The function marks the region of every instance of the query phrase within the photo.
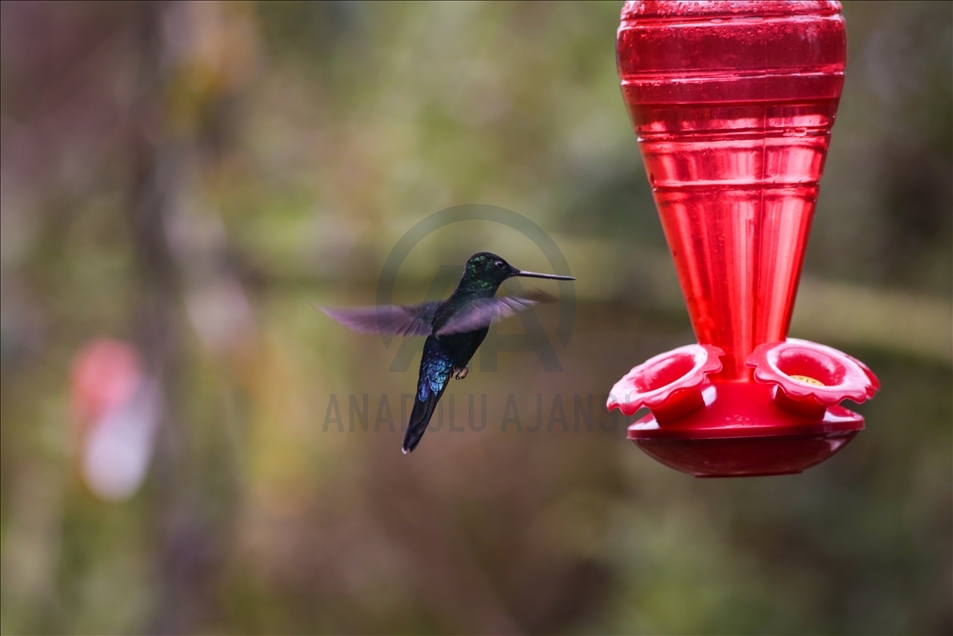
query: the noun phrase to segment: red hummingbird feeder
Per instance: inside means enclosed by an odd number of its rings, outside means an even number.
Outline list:
[[[614,386],[606,405],[630,416],[644,406],[651,412],[629,427],[627,437],[662,464],[699,477],[753,476],[798,473],[840,451],[863,427],[863,417],[839,405],[846,399],[861,403],[880,389],[876,377],[863,363],[831,347],[787,337],[804,253],[844,77],[846,57],[845,26],[839,2],[637,1],[624,4],[617,41],[618,66],[624,99],[634,128],[698,343],[678,348],[637,365]]]

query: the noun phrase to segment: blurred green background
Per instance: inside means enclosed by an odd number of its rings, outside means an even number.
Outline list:
[[[879,374],[884,390],[860,410],[868,429],[837,457],[797,477],[699,481],[658,465],[625,440],[624,423],[603,413],[605,393],[626,370],[654,354],[694,341],[617,84],[613,42],[621,4],[2,3],[0,130],[2,134],[2,330],[0,539],[3,633],[419,633],[864,634],[953,633],[953,441],[951,273],[953,229],[953,15],[950,2],[845,3],[850,58],[791,333],[838,347],[864,360]],[[417,371],[388,372],[400,343],[352,334],[310,306],[373,304],[383,261],[403,232],[434,211],[467,202],[499,205],[531,218],[555,239],[577,277],[578,311],[568,346],[551,337],[564,371],[547,374],[533,353],[500,353],[497,372],[481,371],[478,355],[466,381],[450,384],[460,418],[470,395],[487,395],[487,429],[431,432],[411,457],[400,454],[400,395],[412,392]],[[161,395],[146,479],[126,497],[103,497],[85,483],[82,460],[90,424],[77,414],[76,353],[104,335],[131,343]],[[505,226],[475,221],[442,228],[412,250],[397,278],[397,301],[420,302],[440,265],[459,266],[475,250],[496,250],[520,268],[553,271],[538,247]],[[370,431],[338,432],[332,395],[347,427],[351,395],[359,411],[366,393]],[[573,430],[572,396],[595,399],[595,430]],[[499,430],[509,393],[514,393],[524,430]],[[559,308],[538,312],[552,335]],[[534,433],[538,395],[549,423]],[[565,402],[569,431],[558,420],[557,396]],[[520,333],[519,321],[508,321],[499,333]]]

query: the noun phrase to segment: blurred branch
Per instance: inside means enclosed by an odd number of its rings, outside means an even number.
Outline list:
[[[150,630],[159,633],[186,633],[217,604],[210,580],[226,548],[225,536],[231,525],[231,497],[216,502],[224,518],[210,519],[203,482],[189,469],[198,431],[183,413],[189,391],[185,342],[188,332],[187,316],[198,337],[212,354],[233,354],[251,335],[250,305],[226,259],[226,238],[215,208],[203,202],[199,180],[214,168],[231,134],[227,109],[239,83],[229,76],[228,25],[222,5],[195,3],[151,3],[141,6],[138,43],[140,112],[131,150],[135,172],[129,205],[132,242],[139,260],[140,304],[136,320],[144,356],[167,393],[165,426],[155,455],[161,493],[155,514],[161,536],[157,567],[161,588]]]
[[[161,26],[170,9],[169,5],[150,3],[140,6],[138,48],[139,64],[138,88],[140,95],[137,129],[134,133],[131,150],[134,173],[128,209],[134,249],[138,259],[139,301],[134,323],[140,333],[138,339],[147,366],[162,385],[164,394],[163,417],[154,460],[159,496],[153,511],[160,538],[156,565],[159,593],[151,630],[167,633],[184,633],[196,613],[196,600],[204,596],[198,588],[203,578],[194,558],[190,558],[182,542],[201,543],[201,533],[188,527],[194,523],[194,515],[188,513],[187,479],[182,455],[188,446],[188,432],[181,419],[184,326],[181,316],[183,276],[176,264],[166,229],[173,207],[180,198],[183,180],[180,152],[162,140],[163,116],[160,97],[163,83],[161,64],[165,54]]]
[[[791,335],[847,346],[875,347],[882,350],[950,364],[953,360],[953,303],[948,299],[918,295],[802,276],[791,326]],[[685,306],[671,259],[667,252],[640,247],[627,251],[610,248],[603,242],[557,238],[579,281],[577,288],[580,299],[597,301],[623,298],[634,304],[666,311],[683,311]]]
[[[841,346],[873,347],[888,352],[949,364],[953,363],[953,304],[950,299],[909,293],[802,276],[792,321],[791,334]],[[685,313],[685,304],[669,252],[643,246],[621,248],[617,243],[599,239],[583,239],[554,236],[577,279],[577,298],[584,302],[622,302],[650,310]],[[263,285],[344,285],[340,279],[314,270],[286,268],[252,269],[246,275]],[[426,288],[434,272],[408,262],[403,271],[405,285]],[[376,273],[365,267],[349,267],[345,262],[349,285],[374,286],[377,282]],[[385,254],[398,237],[390,236],[382,239],[375,252]],[[514,251],[521,248],[514,243]]]
[[[953,360],[953,308],[949,300],[808,278],[802,281],[792,323],[793,335],[803,334],[819,340],[827,339],[852,345],[868,346],[950,364]]]

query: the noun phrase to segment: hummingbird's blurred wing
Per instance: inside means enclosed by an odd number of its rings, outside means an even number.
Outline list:
[[[355,331],[363,333],[380,333],[407,336],[430,336],[433,330],[432,322],[436,308],[440,305],[440,301],[415,305],[386,305],[352,308],[333,308],[319,307],[323,312],[335,320]]]
[[[448,322],[437,330],[434,335],[441,336],[457,333],[464,333],[486,328],[492,323],[502,320],[541,302],[551,302],[555,299],[547,294],[539,292],[530,297],[511,297],[483,298],[473,299],[451,317]]]

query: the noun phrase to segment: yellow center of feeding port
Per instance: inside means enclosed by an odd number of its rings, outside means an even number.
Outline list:
[[[802,375],[792,375],[791,378],[797,381],[814,386],[826,386],[822,382],[810,377]]]

